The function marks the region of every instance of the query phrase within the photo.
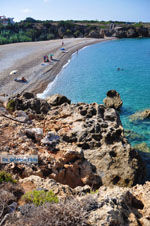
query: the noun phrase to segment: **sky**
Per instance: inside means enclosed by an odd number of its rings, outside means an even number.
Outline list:
[[[44,20],[104,20],[106,21],[111,20],[123,21],[140,22],[138,21],[146,22],[150,22],[150,0],[0,0],[0,15],[2,16],[4,15],[8,17],[14,17],[14,20],[17,21],[23,20],[28,17],[31,17],[35,19]]]

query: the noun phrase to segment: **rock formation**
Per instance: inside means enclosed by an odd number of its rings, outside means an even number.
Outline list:
[[[137,112],[129,117],[130,121],[142,120],[149,119],[150,119],[150,109],[147,109],[141,112]]]
[[[30,165],[9,163],[11,164],[0,166],[20,178],[25,178],[34,175],[44,178],[54,179],[58,182],[68,185],[73,188],[80,186],[88,185],[94,188],[99,188],[102,184],[112,186],[116,185],[123,186],[132,186],[143,181],[145,176],[145,172],[144,165],[138,153],[132,149],[124,136],[124,131],[117,111],[113,108],[107,108],[102,105],[81,103],[77,104],[70,104],[67,98],[58,98],[53,97],[49,99],[49,104],[47,101],[38,99],[30,94],[21,96],[15,97],[9,101],[14,104],[14,109],[25,110],[28,117],[24,123],[20,123],[15,121],[10,120],[8,125],[8,120],[0,116],[1,124],[0,134],[1,133],[0,141],[2,145],[0,150],[4,153],[11,154],[38,154],[39,160],[38,165]],[[16,118],[18,110],[11,115],[11,118]],[[110,91],[107,96],[113,96],[114,91]],[[38,102],[38,106],[33,104]],[[115,97],[118,96],[115,92]],[[64,103],[62,104],[62,99]]]
[[[103,101],[106,107],[109,108],[116,108],[114,109],[119,110],[123,103],[118,92],[115,90],[111,90],[107,92],[107,96]]]

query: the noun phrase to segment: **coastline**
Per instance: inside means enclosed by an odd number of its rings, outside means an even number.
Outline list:
[[[41,42],[21,43],[11,44],[2,46],[2,53],[0,57],[0,63],[1,61],[3,66],[8,68],[1,68],[0,77],[0,86],[1,90],[0,95],[0,100],[4,101],[10,97],[19,93],[22,93],[26,91],[36,94],[42,93],[47,87],[55,78],[59,73],[74,53],[78,50],[90,45],[105,41],[117,39],[112,37],[110,38],[101,39],[85,38],[77,38],[63,39],[64,45],[66,52],[64,53],[60,50],[61,46],[62,39],[57,40],[53,40]],[[53,55],[54,60],[50,63],[43,64],[43,55],[49,54],[51,53],[55,54]],[[19,78],[24,76],[27,80],[29,82],[25,84],[16,82],[15,83],[14,78]],[[9,73],[13,70],[18,70],[18,74],[9,76]]]

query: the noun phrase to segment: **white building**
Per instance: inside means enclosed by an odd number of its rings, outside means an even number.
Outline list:
[[[0,16],[0,23],[4,25],[7,25],[9,23],[13,24],[16,23],[12,20],[15,18],[8,18],[5,16]]]

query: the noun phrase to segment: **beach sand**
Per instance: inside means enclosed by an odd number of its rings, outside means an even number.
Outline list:
[[[63,52],[59,49],[62,48],[62,40],[55,40],[35,42],[18,43],[5,45],[0,46],[0,100],[4,100],[13,95],[27,91],[32,92],[36,94],[41,93],[45,90],[48,84],[53,81],[56,76],[71,57],[72,54],[78,50],[86,46],[96,43],[108,40],[112,40],[113,38],[102,39],[80,38],[70,38],[68,39],[63,39],[64,44],[63,46],[66,52]],[[53,54],[53,60],[48,63],[43,63],[43,56],[48,54]],[[25,77],[28,82],[24,83],[14,81],[15,78],[20,78]],[[18,70],[17,74],[13,75],[9,75],[12,70]]]

